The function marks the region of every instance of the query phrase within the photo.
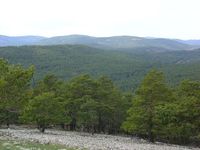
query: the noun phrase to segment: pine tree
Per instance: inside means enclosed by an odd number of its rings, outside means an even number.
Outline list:
[[[157,112],[156,108],[166,102],[169,101],[169,97],[170,93],[165,83],[165,79],[164,78],[163,73],[155,70],[151,70],[146,76],[137,90],[134,97],[132,106],[128,111],[128,116],[122,127],[125,131],[142,136],[147,136],[150,142],[154,142],[155,138],[157,132],[159,132],[159,126],[157,120],[156,114]]]
[[[18,117],[22,109],[24,102],[27,98],[30,88],[30,81],[33,75],[34,69],[33,65],[27,69],[24,69],[22,66],[18,65],[13,65],[9,64],[6,60],[0,59],[0,121],[1,123],[5,123],[9,126],[10,123],[17,123],[18,121]]]
[[[56,97],[54,93],[50,92],[45,92],[35,97],[31,100],[29,102],[24,110],[22,117],[22,119],[29,123],[36,123],[38,127],[38,129],[42,132],[44,132],[46,128],[50,125],[54,125],[63,123],[64,122],[68,123],[71,120],[65,114],[65,109],[63,103],[63,99],[60,97]]]

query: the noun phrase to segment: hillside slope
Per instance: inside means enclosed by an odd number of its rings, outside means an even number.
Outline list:
[[[123,52],[121,51],[109,51],[90,47],[81,45],[58,45],[56,46],[40,46],[0,47],[0,57],[8,59],[12,63],[19,63],[28,66],[32,64],[36,65],[36,70],[35,79],[40,79],[47,73],[52,73],[64,79],[68,79],[83,73],[87,73],[93,76],[97,76],[106,75],[112,78],[122,89],[126,90],[130,90],[135,89],[148,70],[152,68],[159,68],[165,72],[170,83],[175,84],[181,80],[185,78],[200,80],[200,50],[192,51],[184,51],[162,52],[145,52],[128,50]]]
[[[16,145],[22,149],[28,149],[19,146],[19,142],[22,141],[40,143],[46,146],[47,145],[51,146],[51,144],[60,144],[68,147],[72,147],[76,149],[90,149],[95,150],[99,149],[104,150],[112,149],[119,150],[145,150],[149,149],[154,150],[162,150],[160,149],[167,150],[198,150],[198,148],[182,146],[166,144],[162,143],[157,143],[157,142],[153,144],[141,139],[133,137],[117,136],[102,134],[94,134],[94,135],[87,133],[79,132],[75,132],[56,130],[49,130],[48,129],[47,134],[42,134],[38,132],[35,130],[30,129],[26,129],[22,128],[24,129],[16,129],[18,130],[10,129],[0,129],[1,136],[2,135],[3,135],[1,139],[4,141],[6,140],[9,141],[9,139],[18,141]],[[10,149],[9,145],[10,146],[9,142],[1,146],[5,148],[5,150]],[[62,148],[62,150],[66,150],[68,148]],[[35,149],[37,148],[31,147],[31,149]],[[9,147],[7,148],[4,147]]]

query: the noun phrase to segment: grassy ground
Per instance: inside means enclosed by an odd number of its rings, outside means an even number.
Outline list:
[[[34,143],[21,141],[4,140],[3,140],[0,140],[0,150],[76,150],[71,148],[66,148],[66,147],[61,145],[45,144]]]

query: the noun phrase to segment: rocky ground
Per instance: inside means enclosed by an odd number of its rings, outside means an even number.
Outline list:
[[[152,144],[140,139],[127,137],[119,136],[115,136],[100,134],[96,134],[92,135],[87,133],[73,132],[66,131],[52,130],[48,130],[43,134],[38,131],[39,130],[27,129],[0,129],[0,139],[9,139],[22,140],[40,143],[45,144],[60,144],[79,149],[101,150],[186,150],[190,149],[195,150],[200,150],[199,148],[195,148],[179,146],[175,145],[169,145],[160,143]]]

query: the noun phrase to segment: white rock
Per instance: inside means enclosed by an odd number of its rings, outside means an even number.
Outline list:
[[[38,142],[44,144],[50,144],[48,143],[67,145],[65,146],[83,149],[84,148],[94,150],[187,150],[191,149],[196,150],[200,150],[200,149],[196,148],[191,148],[182,146],[162,144],[158,144],[160,143],[155,144],[151,144],[143,140],[141,140],[137,138],[133,138],[120,136],[116,136],[100,134],[96,134],[92,135],[87,133],[73,132],[66,131],[52,130],[48,130],[43,134],[41,133],[37,130],[24,129],[20,129],[16,130],[12,129],[6,130],[8,129],[0,129],[0,136],[5,135],[9,135],[10,138],[16,138],[22,140],[26,140],[34,142]]]

